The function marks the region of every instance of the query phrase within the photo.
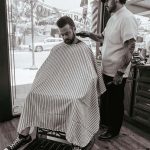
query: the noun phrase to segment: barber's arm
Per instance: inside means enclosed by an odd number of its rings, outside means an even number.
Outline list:
[[[135,42],[136,42],[134,38],[131,39],[124,42],[124,52],[125,50],[124,56],[121,61],[120,64],[120,66],[116,73],[115,78],[114,76],[113,83],[116,85],[118,85],[122,83],[124,73],[132,58],[132,55],[135,48]]]
[[[76,33],[77,36],[81,36],[83,38],[88,37],[97,42],[102,42],[104,37],[103,36],[102,34],[95,34],[90,32],[84,31],[80,31],[82,32]]]

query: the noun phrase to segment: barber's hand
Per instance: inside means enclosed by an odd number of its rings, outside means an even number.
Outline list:
[[[83,38],[91,36],[90,35],[90,33],[86,31],[82,31],[78,33],[76,33],[76,36],[79,36]]]
[[[123,77],[123,73],[117,71],[117,72],[113,79],[113,84],[118,85],[122,83]]]

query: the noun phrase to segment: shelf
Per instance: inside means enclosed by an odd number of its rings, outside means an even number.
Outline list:
[[[149,104],[145,105],[138,103],[134,106],[134,108],[139,109],[142,111],[146,111],[146,113],[150,113],[150,105]],[[150,114],[149,115],[150,117]]]
[[[137,82],[143,82],[150,83],[150,77],[139,77],[141,78],[137,79]]]
[[[150,122],[138,116],[136,116],[132,118],[134,120],[141,123],[142,124],[147,126],[150,127]]]
[[[149,98],[150,99],[150,92],[139,90],[138,91],[136,94],[136,96],[140,96],[145,98]],[[149,101],[150,101],[150,100],[149,100]]]

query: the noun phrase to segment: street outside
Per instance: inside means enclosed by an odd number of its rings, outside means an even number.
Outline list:
[[[32,51],[26,50],[27,51],[19,50],[20,49],[12,51],[11,56],[14,56],[14,65],[12,61],[13,71],[12,69],[12,71],[14,76],[12,78],[13,82],[11,82],[13,91],[12,93],[14,98],[12,102],[13,106],[13,113],[16,114],[20,113],[22,109],[24,101],[26,98],[31,88],[33,81],[38,70],[44,62],[49,55],[50,53],[50,51],[34,52],[35,64],[34,63],[36,69],[33,69],[33,55]],[[95,48],[93,48],[94,53],[95,52]],[[12,74],[11,75],[12,77]]]
[[[50,49],[49,51],[35,52],[34,52],[35,67],[38,69],[32,69],[32,58],[33,60],[32,55],[32,51],[26,51],[16,50],[11,54],[14,55],[14,61],[15,69],[14,67],[15,75],[15,85],[32,84],[33,81],[36,74],[36,73],[40,67],[46,59],[50,53]],[[95,49],[97,48],[93,47],[92,50],[95,55]]]
[[[27,84],[32,84],[33,81],[37,71],[43,63],[48,56],[50,52],[50,51],[35,52],[34,55],[35,53],[35,67],[38,69],[32,70],[32,52],[30,51],[16,51],[14,52],[15,68],[15,77],[16,83],[14,84],[18,85]]]
[[[56,25],[56,21],[62,16],[66,15],[71,17],[74,21],[76,25],[77,32],[85,30],[91,31],[91,9],[92,5],[89,3],[84,4],[80,5],[81,1],[77,0],[73,4],[72,6],[72,2],[68,0],[67,8],[63,0],[61,2],[59,1],[49,2],[48,0],[42,1],[38,0],[38,1],[13,0],[12,2],[8,3],[8,22],[9,43],[13,50],[10,50],[10,72],[11,78],[12,96],[13,112],[17,113],[21,111],[23,103],[31,87],[36,74],[38,70],[48,56],[50,52],[48,49],[53,47],[56,43],[61,42],[59,33],[58,29]],[[89,40],[85,40],[86,44],[93,49],[93,44]],[[33,46],[35,51],[34,55],[34,64],[33,62],[33,57],[32,50]],[[84,11],[84,17],[83,14],[83,8],[87,10],[89,11]],[[33,67],[38,68],[33,70]],[[53,41],[55,37],[55,41]],[[95,54],[95,47],[94,52]]]
[[[14,70],[12,70],[12,72],[14,71],[14,77],[11,78],[15,81],[12,82],[12,98],[13,96],[12,103],[13,107],[12,109],[14,114],[17,114],[21,112],[22,110],[23,105],[27,95],[31,88],[33,81],[38,70],[43,63],[49,55],[50,51],[35,52],[35,67],[38,69],[32,69],[32,53],[31,51],[27,51],[15,50],[11,55],[13,56],[14,54],[14,64],[12,64],[12,66],[14,65]]]

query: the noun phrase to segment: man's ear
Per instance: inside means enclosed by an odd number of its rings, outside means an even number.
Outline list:
[[[73,27],[73,31],[75,32],[76,31],[76,27]]]
[[[121,2],[119,0],[115,0],[116,3]]]

